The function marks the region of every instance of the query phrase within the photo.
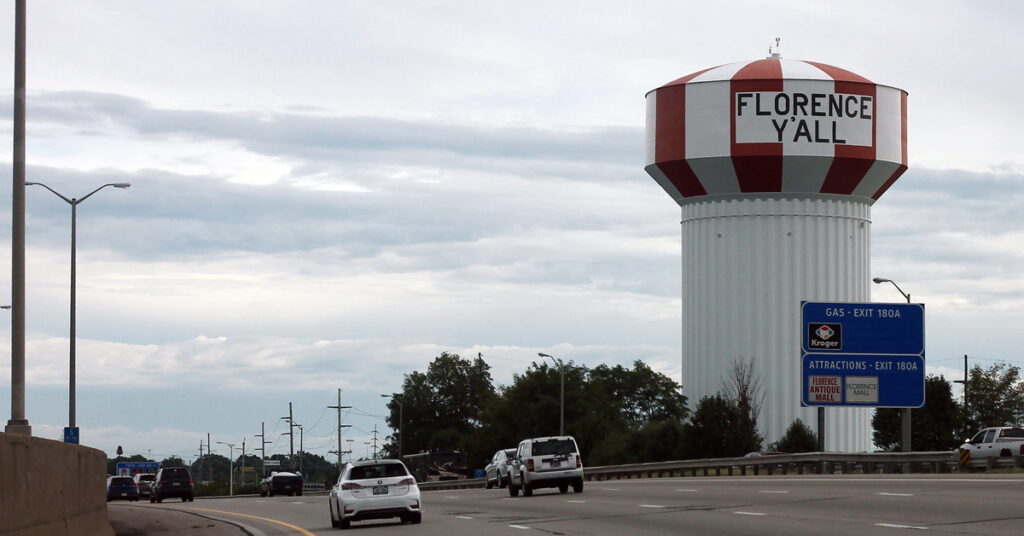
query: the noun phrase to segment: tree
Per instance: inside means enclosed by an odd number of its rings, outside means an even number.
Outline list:
[[[684,427],[683,446],[684,458],[709,458],[742,456],[747,453],[761,449],[762,439],[757,433],[746,412],[720,394],[702,398],[689,423]]]
[[[166,458],[160,462],[160,467],[185,467],[185,463],[183,459],[177,456],[172,455]]]
[[[1008,426],[1021,424],[1024,420],[1024,386],[1021,382],[1019,367],[1000,362],[987,369],[983,369],[977,365],[971,369],[965,388],[966,396],[964,423],[966,427],[959,436],[968,437],[981,428],[993,426]]]
[[[951,384],[942,376],[930,376],[925,379],[925,407],[912,409],[911,414],[911,448],[916,451],[938,451],[955,449],[959,444],[957,430],[961,421],[962,408],[953,400]],[[878,449],[888,451],[901,451],[901,410],[897,408],[878,408],[872,418],[873,440]]]
[[[770,446],[768,450],[789,453],[814,452],[818,450],[818,440],[817,436],[801,419],[797,418],[787,429],[781,439]]]
[[[406,435],[401,442],[404,455],[434,449],[455,449],[467,451],[471,466],[481,463],[490,453],[471,452],[466,449],[472,445],[470,439],[483,425],[484,410],[495,396],[488,364],[479,356],[471,360],[462,358],[457,354],[443,352],[429,364],[426,374],[415,371],[405,376],[402,391],[388,402],[389,414],[386,422],[396,432],[400,430]],[[382,450],[387,456],[398,456],[398,436],[390,435]]]
[[[631,370],[618,365],[611,367],[603,364],[596,367],[589,373],[589,381],[601,383],[610,400],[618,406],[623,418],[628,425],[635,429],[651,421],[682,421],[688,416],[687,399],[680,391],[680,386],[670,378],[654,371],[642,361],[636,359]]]
[[[735,359],[723,383],[722,390],[723,396],[741,409],[755,426],[765,398],[761,377],[757,373],[754,358],[747,360]]]

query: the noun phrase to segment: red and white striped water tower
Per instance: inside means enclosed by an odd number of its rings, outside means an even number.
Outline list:
[[[682,385],[693,406],[703,397],[719,392],[735,361],[753,361],[766,393],[758,424],[766,443],[778,440],[796,417],[814,429],[817,409],[800,407],[800,301],[870,302],[870,207],[907,170],[907,92],[871,81],[849,71],[817,62],[788,60],[775,53],[765,59],[719,66],[684,76],[647,94],[645,169],[682,209]],[[867,451],[871,448],[870,408],[830,408],[825,433],[828,451]]]

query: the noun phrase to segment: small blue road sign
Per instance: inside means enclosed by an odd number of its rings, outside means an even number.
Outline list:
[[[64,442],[72,444],[79,444],[79,427],[64,427]]]

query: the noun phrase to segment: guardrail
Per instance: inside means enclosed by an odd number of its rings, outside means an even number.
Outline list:
[[[938,451],[934,452],[884,453],[835,453],[821,452],[750,457],[704,459],[590,467],[584,468],[584,479],[588,481],[618,479],[701,476],[745,476],[803,474],[837,474],[916,473],[946,473],[963,470],[958,451]],[[419,483],[419,487],[424,490],[436,490],[484,487],[484,478]],[[1013,467],[1024,467],[1024,456],[987,458],[985,462],[964,466],[971,469]]]

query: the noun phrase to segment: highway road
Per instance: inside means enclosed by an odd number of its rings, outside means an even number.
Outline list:
[[[781,535],[897,535],[908,530],[925,530],[932,534],[1013,535],[1024,534],[1024,475],[992,475],[970,476],[944,475],[837,475],[813,476],[675,478],[587,482],[582,494],[560,494],[555,490],[537,490],[532,498],[511,498],[505,490],[476,489],[423,492],[424,516],[422,525],[402,525],[396,521],[372,521],[353,523],[351,533],[379,536],[416,534],[430,536],[559,534],[564,535]],[[234,524],[238,533],[257,536],[342,534],[330,526],[326,496],[198,499],[192,503],[111,503],[111,512],[142,516],[159,513],[152,509],[176,509]]]

